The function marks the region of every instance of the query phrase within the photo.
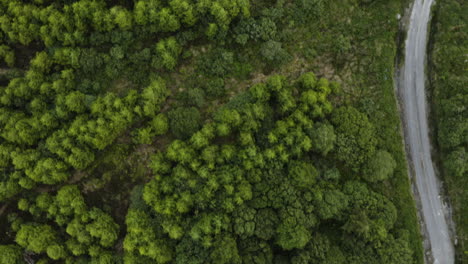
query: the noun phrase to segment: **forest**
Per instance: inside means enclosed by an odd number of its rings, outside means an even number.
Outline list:
[[[247,0],[0,0],[0,264],[38,263],[97,264],[203,264],[237,264],[376,263],[380,264],[423,263],[422,242],[405,159],[393,82],[399,23],[397,16],[408,5],[407,1],[353,0],[345,1],[305,0],[251,1]],[[464,151],[461,135],[444,153]]]
[[[468,113],[467,109],[468,101],[468,90],[467,61],[464,57],[468,54],[468,30],[465,17],[468,12],[468,7],[466,3],[457,1],[446,1],[438,4],[432,25],[434,34],[431,42],[431,61],[429,69],[431,73],[431,89],[434,130],[439,152],[438,159],[441,169],[441,173],[447,185],[447,189],[454,212],[454,220],[456,225],[458,257],[460,263],[466,263],[468,259],[468,219],[465,215],[468,211],[468,156],[466,152],[468,147]]]

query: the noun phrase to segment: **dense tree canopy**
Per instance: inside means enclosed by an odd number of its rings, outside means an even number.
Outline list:
[[[301,34],[293,26],[318,17],[325,11],[326,1],[315,1],[181,0],[114,0],[32,1],[0,0],[0,264],[38,263],[93,264],[156,264],[326,263],[410,263],[413,255],[406,226],[397,225],[397,206],[382,192],[379,184],[390,184],[399,158],[380,140],[370,116],[343,97],[339,83],[305,70],[278,69],[302,63],[287,44],[292,34]],[[457,174],[464,174],[465,150],[459,146],[463,138],[454,134],[446,141],[457,148],[449,164]],[[348,37],[341,37],[333,48],[340,57],[351,51],[351,42]],[[457,132],[465,128],[452,120]],[[254,72],[254,67],[264,69],[262,73]]]
[[[278,246],[298,263],[309,254],[307,249],[314,239],[314,233],[321,229],[322,223],[332,222],[346,232],[341,235],[355,235],[360,243],[377,243],[370,253],[376,261],[383,258],[378,251],[380,241],[386,241],[395,223],[396,209],[387,198],[369,189],[366,184],[335,176],[319,177],[320,171],[314,166],[309,154],[315,149],[324,159],[329,151],[339,160],[345,161],[345,169],[352,161],[364,166],[362,172],[369,181],[385,180],[394,168],[392,157],[387,152],[379,150],[373,159],[370,155],[375,149],[373,130],[363,113],[350,107],[333,110],[328,108],[320,115],[308,109],[320,109],[322,103],[327,105],[326,97],[330,92],[327,83],[310,81],[314,76],[309,74],[295,85],[290,85],[280,76],[271,77],[266,84],[253,86],[244,96],[252,98],[238,105],[227,105],[216,113],[213,121],[207,123],[187,141],[174,140],[166,150],[154,156],[152,166],[155,177],[144,187],[142,198],[152,209],[150,214],[135,210],[127,218],[128,234],[125,241],[133,254],[148,257],[159,263],[199,263],[200,254],[205,256],[204,262],[215,263],[242,263],[241,245],[257,239],[263,246],[250,249],[251,254],[273,258]],[[148,229],[155,230],[145,234],[155,237],[142,241],[160,241],[151,247],[159,252],[177,252],[179,247],[197,249],[198,254],[190,253],[165,255],[144,253],[152,242],[136,242],[135,237],[139,232],[133,219],[144,219]],[[344,244],[331,238],[325,232],[325,239],[333,239],[324,250],[330,250],[334,252],[330,258],[351,257],[350,253],[342,251]],[[344,159],[344,146],[352,146],[351,154],[357,151],[365,152],[366,159],[357,161]],[[271,107],[278,109],[277,119],[269,126],[264,112]],[[314,120],[329,118],[336,127],[320,122],[314,125]],[[334,129],[343,140],[334,147]],[[217,138],[227,138],[235,140],[219,144]],[[268,135],[266,141],[259,140],[263,134]],[[290,95],[300,93],[299,100]],[[363,259],[357,255],[352,258]]]

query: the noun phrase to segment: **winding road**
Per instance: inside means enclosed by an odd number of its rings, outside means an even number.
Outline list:
[[[454,249],[450,235],[445,206],[441,200],[440,185],[436,177],[431,155],[425,88],[425,72],[427,37],[428,27],[433,0],[415,0],[411,14],[405,48],[405,60],[403,68],[400,74],[400,94],[403,111],[405,140],[408,148],[408,154],[421,204],[422,215],[427,231],[427,239],[430,245],[434,264],[454,264]]]

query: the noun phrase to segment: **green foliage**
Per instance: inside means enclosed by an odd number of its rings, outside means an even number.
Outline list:
[[[54,184],[65,181],[69,177],[67,172],[68,166],[64,163],[59,160],[55,160],[51,158],[44,158],[46,159],[41,159],[37,161],[35,167],[30,171],[26,172],[27,176],[31,178],[34,182],[42,182],[46,184]]]
[[[156,136],[166,134],[169,128],[168,117],[162,113],[155,116],[150,122],[148,126],[142,128],[136,129],[132,132],[133,134],[133,139],[135,143],[140,144],[150,144]]]
[[[122,8],[118,6],[116,6],[110,9],[111,16],[112,15],[116,25],[118,25],[119,28],[123,30],[130,30],[132,27],[133,20],[131,12],[130,12],[126,9]]]
[[[0,179],[1,177],[0,186],[0,200],[4,200],[11,197],[15,195],[21,191],[21,187],[19,181],[24,179],[26,178],[18,179],[16,176],[20,175],[17,173],[11,173],[13,174],[9,178],[5,178],[9,175],[4,172],[0,172]]]
[[[238,24],[234,27],[235,37],[235,41],[240,44],[245,45],[249,40],[256,41],[267,41],[275,39],[277,33],[277,29],[276,25],[274,21],[267,17],[262,17],[258,19],[250,18],[241,19]]]
[[[158,113],[160,109],[160,105],[164,102],[169,94],[169,92],[166,88],[165,83],[161,80],[155,80],[150,83],[150,85],[144,88],[140,96],[140,100],[139,105],[135,108],[135,112],[143,115],[148,117],[152,117]]]
[[[310,263],[346,263],[346,258],[340,248],[335,245],[328,236],[320,233],[315,233],[313,238],[307,246],[302,250],[296,251],[296,255],[292,257],[291,262],[295,264]]]
[[[296,3],[294,13],[295,17],[294,15],[295,20],[302,23],[306,23],[308,21],[306,20],[316,19],[320,17],[323,12],[324,14],[325,8],[325,1],[321,0],[295,0]]]
[[[205,91],[199,88],[195,88],[193,89],[188,89],[188,90],[181,93],[177,96],[181,103],[186,106],[193,106],[199,108],[200,108],[204,105],[206,101],[205,98]]]
[[[97,208],[93,208],[89,213],[88,216],[91,221],[87,226],[86,224],[86,229],[92,237],[96,237],[99,241],[100,245],[104,247],[111,247],[118,238],[118,226],[110,216]]]
[[[276,242],[285,250],[290,250],[296,248],[302,248],[308,243],[311,238],[309,231],[305,227],[301,226],[293,226],[282,224],[277,228],[278,237]]]
[[[334,96],[332,100],[334,106],[338,107],[347,104],[357,107],[368,116],[369,121],[375,126],[375,136],[378,148],[389,152],[395,160],[397,165],[392,176],[387,181],[371,184],[376,191],[389,197],[398,210],[398,228],[409,231],[408,244],[412,252],[412,262],[423,263],[423,252],[419,224],[407,174],[404,149],[399,131],[401,121],[399,117],[394,90],[394,80],[392,71],[399,47],[395,37],[399,30],[399,21],[394,16],[406,7],[407,2],[391,1],[374,1],[368,4],[351,1],[344,2],[328,1],[295,1],[291,8],[285,8],[288,24],[282,27],[277,24],[281,33],[282,41],[287,49],[297,60],[295,64],[288,64],[278,69],[294,76],[305,69],[318,70],[325,76],[333,76],[341,85],[331,82],[330,87]],[[336,245],[345,256],[341,255],[341,263],[384,263],[384,261],[375,256],[376,252],[368,242],[359,247],[355,240],[346,245]],[[352,170],[336,161],[337,144],[327,156],[328,164],[327,168],[337,167],[340,171],[338,180],[326,180],[327,173],[320,174],[327,183],[342,185],[342,181],[348,177],[355,178],[363,175],[359,168]],[[339,36],[351,45],[350,51],[342,53],[337,59],[335,53]],[[450,61],[463,57],[452,52],[447,52],[442,56]],[[305,4],[311,4],[311,16],[302,16]],[[318,260],[314,258],[313,263],[334,263],[330,260]],[[326,226],[319,229],[335,230],[339,227]],[[356,255],[361,251],[360,257],[349,255],[350,250]],[[452,32],[449,26],[440,32]],[[456,196],[460,197],[462,193],[460,188]],[[456,14],[453,9],[446,14]],[[337,136],[337,127],[333,124]],[[365,99],[366,104],[359,103]],[[348,236],[342,240],[350,240]],[[337,253],[336,261],[340,260]],[[319,3],[314,8],[313,3]],[[465,67],[457,66],[460,70]],[[434,14],[433,21],[437,21]]]
[[[395,206],[386,198],[381,195],[370,190],[363,184],[358,182],[357,182],[347,182],[344,188],[344,192],[350,196],[350,207],[354,210],[351,214],[348,220],[343,227],[344,230],[362,237],[365,241],[386,240],[388,236],[388,232],[393,226],[396,220],[397,214]]]
[[[279,42],[271,40],[269,40],[261,45],[260,53],[266,61],[268,63],[273,63],[279,65],[280,65],[286,62],[290,59],[290,55],[287,52],[287,51],[282,48],[282,44]]]
[[[265,209],[261,209],[257,212],[255,220],[256,220],[256,223],[260,223],[261,224],[256,226],[254,234],[259,238],[267,241],[271,239],[276,233],[276,228],[279,222],[279,219],[277,215],[272,209],[267,208]]]
[[[396,163],[391,154],[385,151],[378,150],[370,159],[366,166],[363,170],[363,178],[369,182],[375,182],[384,180],[388,178],[392,175],[394,170],[396,166]]]
[[[326,219],[339,218],[341,215],[344,209],[347,209],[348,203],[348,197],[338,190],[325,190],[323,191],[319,191],[315,193],[314,201],[316,205],[318,214],[322,219]]]
[[[241,260],[237,250],[237,246],[236,242],[233,238],[226,236],[225,236],[217,243],[218,245],[215,250],[211,253],[211,258],[214,264],[215,263],[225,264],[229,263],[236,264],[240,264]]]
[[[369,243],[371,258],[380,260],[380,255],[376,251],[381,243],[390,237],[397,217],[395,207],[387,198],[369,189],[360,182],[345,182],[346,178],[341,176],[337,168],[322,170],[322,165],[316,167],[308,155],[313,149],[312,137],[318,134],[327,140],[316,150],[322,158],[333,146],[334,130],[345,134],[345,128],[335,129],[327,120],[339,117],[348,122],[346,129],[353,125],[348,116],[358,116],[369,129],[373,131],[365,116],[354,108],[341,108],[317,115],[314,110],[329,103],[326,97],[331,91],[325,78],[315,82],[314,75],[308,74],[290,86],[283,76],[273,76],[264,84],[253,85],[247,92],[218,110],[211,121],[207,123],[187,140],[174,140],[165,151],[154,155],[152,163],[154,178],[144,186],[142,198],[151,208],[151,214],[138,209],[132,209],[127,216],[127,234],[124,244],[125,250],[133,255],[138,254],[154,259],[161,257],[159,253],[148,254],[147,246],[160,252],[164,244],[166,252],[177,252],[166,260],[155,260],[159,262],[172,260],[177,263],[239,263],[260,257],[258,261],[272,261],[272,254],[278,247],[284,252],[304,252],[293,258],[296,263],[308,263],[306,259],[314,258],[310,252],[314,239],[313,230],[323,224],[332,222],[344,228],[335,231],[342,236],[355,235],[358,243]],[[327,246],[323,253],[316,249],[317,258],[332,263],[340,263],[346,258],[341,246]],[[270,117],[276,119],[268,126],[264,126],[266,104],[279,105]],[[260,246],[246,245],[247,240],[257,239]],[[368,159],[362,161],[363,167],[376,165]],[[359,259],[361,255],[347,252],[352,258]],[[265,134],[265,141],[257,142],[260,134]],[[382,151],[384,159],[389,155]],[[358,166],[357,171],[362,173],[362,168]],[[300,91],[297,97],[291,95]],[[401,252],[409,252],[407,248]]]
[[[313,186],[315,182],[318,175],[318,172],[314,166],[310,164],[303,162],[298,161],[294,161],[289,164],[289,173],[288,177],[290,177],[297,186],[305,188]]]
[[[156,231],[153,227],[152,223],[153,221],[148,214],[140,210],[134,210],[130,209],[126,217],[127,233],[125,238],[123,247],[128,252],[140,253],[138,254],[144,256],[156,261],[156,263],[165,263],[171,260],[173,254],[168,245],[164,244],[163,240],[158,238]],[[132,263],[129,260],[128,263]]]
[[[46,225],[22,224],[16,236],[15,240],[19,245],[27,250],[31,251],[35,253],[45,253],[48,247],[54,245],[58,242],[57,239],[57,235],[54,231],[50,225]]]
[[[382,260],[385,263],[411,263],[412,259],[412,253],[413,253],[408,244],[407,238],[407,234],[398,238],[394,238],[390,236],[382,248],[378,250]]]
[[[369,122],[367,117],[354,108],[350,107],[341,107],[334,112],[331,120],[333,125],[335,126],[336,136],[336,154],[338,159],[344,162],[347,166],[356,170],[358,168],[374,154],[376,143],[375,130],[372,124]]]
[[[446,159],[444,163],[444,166],[447,171],[448,174],[457,177],[461,178],[465,175],[468,170],[467,166],[468,162],[468,156],[466,153],[465,148],[458,148],[453,151],[449,154],[448,154]]]
[[[164,114],[159,114],[155,117],[154,117],[150,124],[151,124],[151,127],[154,131],[156,135],[163,135],[168,132],[169,126],[168,119],[166,115]]]
[[[80,191],[79,190],[76,185],[69,185],[61,188],[57,193],[55,197],[54,201],[57,206],[58,211],[57,213],[69,216],[70,215],[81,215],[85,213],[86,209],[86,205]],[[44,210],[51,211],[45,206],[50,206],[53,204],[46,204],[53,201],[47,196],[38,196],[37,201],[38,206],[41,206]]]
[[[202,72],[208,75],[218,77],[223,77],[231,73],[234,61],[234,55],[232,52],[222,49],[216,49],[202,58],[198,65],[198,66]]]
[[[211,97],[222,97],[225,93],[226,92],[225,88],[225,84],[223,79],[221,78],[214,78],[216,79],[211,79],[206,82],[203,87],[206,92],[207,95]]]
[[[325,156],[329,153],[329,152],[333,150],[336,141],[336,137],[333,126],[328,124],[320,123],[316,123],[313,130],[309,133],[312,141],[312,150]]]
[[[86,95],[78,91],[76,91],[71,93],[66,96],[65,103],[69,110],[73,112],[80,113],[84,112],[86,110],[86,106],[85,102],[86,98]]]
[[[0,58],[2,58],[9,67],[13,67],[15,62],[15,54],[13,50],[9,47],[5,45],[0,45]]]
[[[251,238],[247,240],[242,240],[239,245],[241,254],[242,262],[245,263],[255,263],[264,264],[273,262],[273,255],[271,247],[269,244],[257,239]]]
[[[60,245],[52,245],[47,248],[47,254],[51,259],[56,260],[62,259],[66,257],[66,253],[64,247]]]
[[[200,129],[201,117],[200,113],[196,108],[192,107],[178,107],[178,108],[171,110],[168,114],[169,123],[170,131],[178,138],[182,139],[186,139]]]
[[[23,211],[27,211],[29,208],[29,202],[27,200],[23,198],[24,199],[20,199],[18,202],[18,209],[22,210]]]
[[[179,45],[174,37],[172,37],[167,39],[159,41],[156,46],[156,57],[152,60],[152,65],[157,68],[165,68],[171,71],[176,66],[178,58],[182,51],[181,45]]]
[[[20,248],[14,245],[0,245],[0,264],[22,264],[26,262],[23,259],[22,252]]]
[[[307,1],[251,2],[247,0],[224,1],[152,0],[120,1],[0,1],[0,63],[8,66],[0,75],[0,199],[9,206],[0,208],[12,225],[3,229],[2,243],[17,244],[0,247],[0,262],[79,263],[407,263],[412,256],[407,237],[398,235],[396,228],[408,229],[406,214],[397,219],[404,224],[394,227],[397,218],[394,205],[379,193],[382,187],[378,181],[372,184],[373,192],[364,185],[345,183],[366,175],[365,171],[378,171],[379,179],[390,176],[391,158],[378,153],[388,151],[396,162],[395,176],[384,183],[390,190],[401,177],[401,158],[385,140],[395,129],[392,122],[381,135],[360,136],[347,116],[365,116],[360,111],[332,109],[351,98],[373,94],[386,98],[389,88],[382,84],[390,65],[394,32],[388,26],[394,24],[395,2],[359,6],[354,2]],[[345,64],[351,53],[372,60],[358,61],[345,69],[353,72],[352,78],[364,88],[359,95],[335,64]],[[446,122],[455,129],[445,141],[460,150],[464,128],[459,119],[453,118]],[[337,85],[308,72],[294,81],[287,78],[316,67],[322,75],[340,79],[348,93],[337,96]],[[453,172],[462,174],[464,151],[454,152]],[[117,155],[114,146],[128,145],[131,139],[134,143],[149,145],[129,147]],[[443,111],[459,113],[465,99],[458,97],[456,107],[448,107]],[[313,59],[303,60],[300,55],[305,46],[313,50]],[[274,68],[288,77],[277,75],[262,79]],[[375,147],[378,141],[380,152],[360,142],[367,140]],[[370,118],[377,117],[370,108],[365,109]],[[148,179],[147,168],[152,168],[154,177]],[[134,183],[142,186],[130,194]],[[396,203],[407,200],[391,197]],[[380,161],[390,166],[376,167]],[[364,77],[374,81],[360,83]],[[372,53],[367,48],[367,42],[372,44]],[[125,221],[126,229],[117,225]],[[142,177],[127,177],[137,173]],[[294,55],[295,63],[288,63]],[[168,97],[171,90],[176,96]]]
[[[134,130],[132,133],[133,138],[132,138],[134,143],[139,144],[151,144],[154,135],[153,135],[151,127],[144,127],[146,128],[142,128]]]
[[[50,223],[55,222],[58,227],[54,227],[50,225],[31,223],[21,224],[18,229],[16,236],[16,242],[22,247],[30,251],[37,253],[46,253],[51,259],[55,260],[64,259],[72,255],[76,256],[85,254],[87,251],[92,257],[94,253],[100,255],[104,248],[109,248],[114,245],[118,237],[119,227],[114,221],[112,217],[96,207],[89,209],[86,205],[84,199],[76,185],[66,185],[61,188],[55,196],[45,193],[40,194],[35,201],[29,202],[24,199],[20,201],[19,206],[21,210],[28,211],[34,216],[38,217],[43,215],[50,219]],[[106,259],[99,256],[100,261]],[[63,242],[62,239],[68,239]]]

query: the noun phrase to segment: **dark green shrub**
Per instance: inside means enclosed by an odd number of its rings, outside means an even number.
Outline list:
[[[168,114],[170,131],[178,138],[182,139],[186,139],[199,130],[201,123],[201,117],[200,113],[196,108],[192,107],[178,107],[178,108],[171,110]]]

